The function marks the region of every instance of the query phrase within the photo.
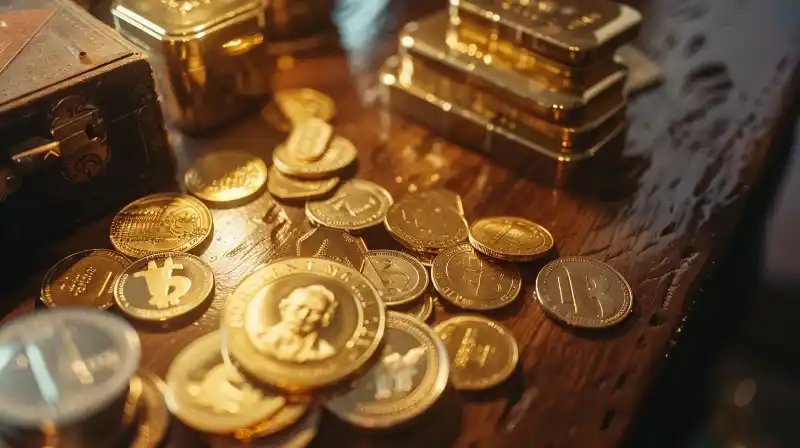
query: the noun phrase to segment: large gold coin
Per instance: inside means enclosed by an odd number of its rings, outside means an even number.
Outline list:
[[[373,282],[383,301],[388,306],[394,306],[406,304],[415,300],[425,293],[429,284],[429,276],[426,268],[416,259],[402,252],[391,250],[376,250],[365,253],[367,259],[377,271],[377,281]]]
[[[357,150],[351,141],[337,135],[320,159],[312,162],[307,162],[297,158],[290,153],[286,145],[278,145],[273,152],[273,161],[276,168],[287,175],[304,179],[321,179],[333,176],[354,162],[357,156]]]
[[[307,391],[328,386],[344,380],[361,370],[379,347],[385,329],[385,308],[377,292],[366,277],[356,270],[342,264],[327,260],[311,258],[295,258],[282,260],[263,266],[245,278],[230,295],[222,320],[224,342],[232,358],[244,372],[263,382],[288,391]]]
[[[121,254],[115,251],[102,249],[94,249],[79,252],[62,259],[47,272],[42,282],[41,299],[48,307],[77,306],[87,306],[106,309],[114,304],[113,285],[117,276],[132,262]]]
[[[621,274],[605,263],[585,257],[568,257],[558,259],[546,265],[539,273],[536,280],[536,297],[543,309],[550,315],[572,326],[592,328],[608,327],[619,323],[629,315],[632,309],[633,294],[630,286]]]
[[[451,379],[455,388],[461,390],[482,390],[498,385],[507,379],[513,372],[518,362],[519,356],[518,346],[510,331],[497,322],[478,316],[457,316],[435,325],[435,331],[444,342],[450,359],[451,369]]]
[[[490,310],[505,306],[512,302],[518,295],[521,288],[521,275],[515,266],[507,264],[502,264],[478,254],[470,244],[466,243],[445,250],[436,257],[431,268],[431,274],[434,286],[441,296],[458,307],[471,310]]]
[[[512,217],[493,217],[479,220],[471,225],[469,239],[473,247],[484,254],[498,259],[510,261],[530,261],[548,252],[554,246],[554,240],[549,231],[542,226],[522,218]]]
[[[119,252],[134,258],[139,258],[158,252],[178,251],[183,252],[191,250],[202,243],[211,234],[213,222],[212,216],[208,208],[199,200],[190,196],[176,193],[160,193],[141,198],[124,207],[113,219],[110,230],[110,241]]]
[[[360,179],[351,179],[343,184],[331,198],[323,201],[310,201],[306,203],[306,214],[309,220],[321,226],[350,231],[359,231],[382,223],[390,206],[394,203],[391,194],[382,187],[372,182]]]
[[[274,100],[278,108],[289,120],[294,126],[312,117],[320,119],[324,121],[329,121],[335,116],[336,110],[334,101],[328,96],[318,91],[307,88],[300,89],[288,89],[275,91]]]
[[[466,222],[456,209],[430,201],[418,198],[408,198],[394,204],[388,211],[385,221],[386,230],[399,242],[413,251],[437,253],[444,249],[466,241],[468,236],[468,227]]]
[[[273,166],[269,170],[269,174],[267,183],[269,193],[273,196],[278,198],[287,200],[308,199],[315,199],[325,195],[332,191],[340,183],[340,178],[334,177],[328,179],[318,180],[298,179],[285,175]]]
[[[294,157],[305,162],[312,162],[320,159],[327,149],[330,141],[333,135],[333,128],[326,122],[315,117],[311,117],[295,126],[285,143],[287,151]]]
[[[344,421],[357,426],[371,428],[387,428],[404,423],[420,415],[436,402],[447,385],[449,370],[448,355],[442,342],[432,330],[421,321],[401,313],[388,312],[383,349],[379,360],[361,377],[344,388],[329,395],[325,404],[326,408]]]
[[[236,151],[213,152],[199,159],[192,168],[187,171],[185,177],[185,184],[190,193],[208,202],[224,203],[242,200],[255,194],[261,190],[267,180],[267,167],[262,159],[245,152]]]

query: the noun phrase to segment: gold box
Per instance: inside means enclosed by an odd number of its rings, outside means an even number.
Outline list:
[[[268,10],[266,0],[116,0],[111,8],[115,25],[122,34],[148,50],[155,71],[162,103],[169,116],[179,128],[189,132],[203,131],[234,118],[270,91],[275,62],[267,53],[265,36]]]

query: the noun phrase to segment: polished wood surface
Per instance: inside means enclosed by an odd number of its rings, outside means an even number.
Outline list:
[[[388,434],[357,432],[326,414],[315,446],[613,446],[621,441],[676,343],[693,302],[704,300],[703,281],[730,240],[731,232],[770,158],[773,132],[786,117],[795,91],[800,21],[793,1],[646,0],[627,2],[640,9],[646,18],[638,45],[660,63],[666,77],[663,85],[632,98],[628,113],[631,122],[623,163],[588,191],[556,190],[522,178],[478,153],[449,144],[410,122],[382,112],[375,70],[384,58],[395,51],[394,31],[403,22],[444,6],[444,2],[388,2],[373,0],[341,1],[340,27],[344,50],[288,61],[276,80],[278,87],[309,86],[331,95],[337,103],[336,131],[356,144],[360,152],[356,175],[383,184],[396,198],[420,189],[443,186],[462,194],[468,219],[507,214],[533,219],[549,228],[557,241],[557,255],[585,255],[605,261],[622,272],[634,289],[634,312],[622,325],[606,331],[576,331],[548,319],[532,298],[535,275],[542,264],[524,264],[523,295],[508,308],[487,314],[511,328],[521,348],[519,369],[509,382],[493,390],[475,394],[449,392],[438,406],[416,424]],[[174,355],[189,342],[218,326],[220,308],[240,277],[255,266],[281,253],[276,244],[285,241],[284,250],[308,227],[301,204],[279,204],[266,195],[242,207],[214,211],[215,227],[212,241],[200,253],[215,269],[218,290],[211,306],[199,320],[174,332],[142,329],[143,367],[164,375]],[[179,178],[197,156],[218,149],[247,149],[270,160],[271,149],[285,138],[255,114],[215,135],[197,139],[171,133],[179,164]],[[90,225],[37,256],[37,269],[2,294],[21,304],[7,318],[33,309],[43,271],[58,259],[80,249],[110,246],[106,235],[110,218]],[[395,247],[380,229],[365,235],[369,248]],[[437,321],[459,312],[439,304],[434,314]]]

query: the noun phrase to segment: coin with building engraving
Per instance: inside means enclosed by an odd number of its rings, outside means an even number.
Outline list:
[[[259,157],[240,151],[211,152],[197,160],[193,167],[188,170],[185,175],[185,183],[188,191],[202,200],[215,203],[226,203],[240,201],[254,195],[260,191],[266,183],[268,171],[265,162]]]
[[[412,316],[421,321],[427,321],[432,316],[436,301],[434,293],[427,293],[410,303],[398,306],[392,308],[393,311],[400,312]]]
[[[503,382],[513,374],[519,359],[518,344],[509,330],[498,322],[480,316],[468,315],[452,317],[436,325],[435,332],[443,341],[450,359],[451,381],[455,388],[461,390],[481,390],[493,387]]]
[[[377,274],[377,280],[373,282],[383,301],[388,306],[394,306],[406,304],[417,299],[426,292],[429,284],[429,276],[426,268],[416,259],[402,252],[391,250],[375,250],[365,253],[367,260],[371,263]]]
[[[341,186],[331,198],[321,201],[310,201],[306,203],[306,214],[309,220],[321,226],[339,229],[347,231],[359,231],[382,223],[389,208],[393,203],[393,199],[390,193],[382,187],[372,182],[361,179],[352,179],[345,182]]]
[[[554,245],[553,237],[547,229],[542,226],[528,220],[516,217],[493,217],[479,220],[473,223],[470,229],[469,240],[473,247],[484,254],[501,260],[512,261],[528,261],[536,259],[549,251]]]
[[[187,315],[199,309],[212,295],[214,288],[214,275],[207,263],[195,256],[179,252],[166,252],[151,255],[133,262],[117,279],[114,285],[114,294],[116,302],[121,311],[131,317],[146,321],[161,322]]]
[[[299,159],[291,154],[287,146],[282,144],[276,147],[273,153],[274,166],[286,175],[304,179],[322,179],[334,176],[355,161],[357,156],[357,150],[353,143],[343,137],[337,136],[332,139],[328,148],[318,160],[309,162]]]
[[[572,326],[591,328],[601,328],[616,325],[625,319],[632,310],[633,296],[632,289],[622,275],[608,264],[590,258],[577,256],[557,259],[543,267],[536,279],[536,297],[543,309],[551,316]]]
[[[449,362],[446,350],[440,338],[422,321],[402,313],[389,311],[387,315],[386,332],[380,357],[363,376],[332,392],[326,398],[324,406],[344,421],[357,426],[371,428],[388,428],[404,423],[424,413],[438,400],[447,384],[449,373]]]
[[[302,88],[300,89],[289,89],[279,90],[274,93],[274,101],[278,108],[289,121],[295,126],[304,121],[310,118],[316,118],[326,121],[330,121],[335,115],[336,111],[335,104],[332,98],[316,90],[308,88]]]
[[[413,251],[422,252],[437,253],[447,248],[466,241],[468,236],[468,226],[462,215],[455,208],[436,203],[437,202],[410,196],[396,203],[388,211],[384,223],[387,230],[394,239]]]
[[[480,254],[467,242],[447,249],[436,257],[431,268],[431,275],[434,286],[442,297],[458,307],[473,310],[487,310],[499,308],[508,305],[518,296],[521,288],[521,276],[519,270],[511,264],[501,263]]]
[[[385,329],[385,310],[377,292],[368,279],[357,270],[333,261],[314,258],[294,258],[277,261],[259,268],[244,279],[230,295],[222,317],[222,328],[224,343],[234,363],[248,375],[264,383],[292,392],[308,391],[332,385],[350,377],[362,369],[379,347]]]
[[[115,249],[129,257],[140,258],[154,253],[174,251],[183,252],[191,250],[205,241],[211,233],[213,224],[211,212],[202,202],[191,196],[175,193],[159,193],[138,199],[125,207],[114,217],[110,230],[110,240]]]
[[[293,178],[282,173],[276,168],[272,166],[269,171],[269,175],[267,183],[269,193],[274,197],[286,200],[311,199],[317,199],[328,194],[336,188],[340,181],[340,177],[332,177],[327,179],[315,180]]]
[[[162,446],[170,426],[171,416],[165,402],[166,385],[159,377],[153,374],[146,373],[134,378],[140,381],[142,389],[142,398],[139,405],[137,421],[133,437],[129,443],[129,448],[156,448]]]
[[[41,294],[41,301],[49,307],[78,306],[87,306],[106,309],[114,304],[113,285],[116,278],[131,262],[128,258],[115,251],[103,249],[93,249],[79,252],[65,258],[56,263],[45,275],[42,283]]]

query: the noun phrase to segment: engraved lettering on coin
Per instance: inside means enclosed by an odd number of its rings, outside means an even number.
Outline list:
[[[130,264],[130,260],[115,251],[100,249],[79,252],[62,259],[51,268],[44,277],[42,282],[41,299],[48,307],[73,306],[93,306],[105,310],[114,304],[113,287],[114,280]]]
[[[159,309],[163,309],[172,306],[176,306],[180,304],[180,299],[191,289],[191,279],[181,276],[173,275],[173,270],[183,270],[183,265],[174,263],[172,258],[168,257],[164,262],[163,266],[159,267],[156,260],[148,261],[147,270],[140,271],[133,274],[134,278],[144,278],[150,297],[148,303]]]
[[[429,283],[429,276],[427,270],[418,260],[402,252],[390,250],[379,250],[366,252],[366,258],[375,269],[378,278],[373,281],[386,305],[393,306],[408,303],[418,298],[427,290]]]
[[[261,190],[267,180],[267,167],[262,159],[247,153],[238,151],[213,152],[199,159],[192,168],[188,170],[185,176],[185,183],[189,192],[202,199],[211,202],[228,202],[237,201],[251,196]]]
[[[385,220],[387,231],[397,240],[411,250],[422,252],[438,252],[444,249],[465,241],[468,235],[468,228],[466,222],[456,209],[448,206],[441,206],[428,201],[411,198],[399,202],[390,207]]]
[[[525,219],[513,217],[482,218],[470,227],[470,242],[476,249],[485,254],[495,258],[512,261],[528,261],[534,259],[550,250],[555,242],[549,232],[543,227]]]
[[[332,197],[324,201],[311,201],[306,203],[306,213],[310,221],[317,223],[323,226],[350,231],[356,231],[380,224],[384,219],[389,208],[393,202],[392,196],[384,189],[375,183],[359,179],[351,179],[343,184]]]

